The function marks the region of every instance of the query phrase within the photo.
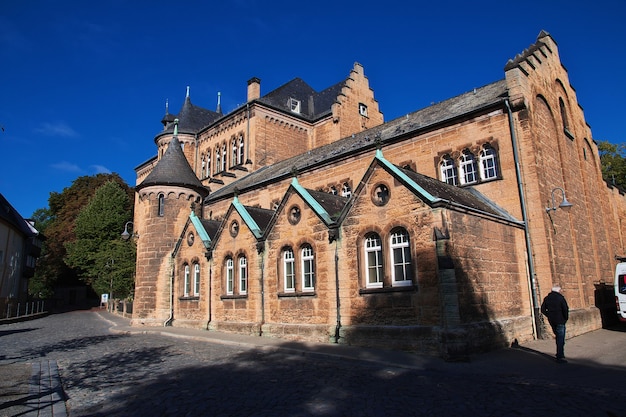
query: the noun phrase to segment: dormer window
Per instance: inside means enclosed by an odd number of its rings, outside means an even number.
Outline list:
[[[367,117],[368,115],[367,105],[363,104],[364,103],[359,103],[359,114],[362,116]]]
[[[299,114],[301,111],[301,103],[300,101],[293,98],[290,98],[288,104],[289,107],[292,112],[297,113]]]

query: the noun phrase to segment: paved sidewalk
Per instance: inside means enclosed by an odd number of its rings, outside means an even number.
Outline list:
[[[130,320],[106,311],[100,311],[99,314],[112,325],[111,331],[121,333],[153,333],[171,337],[204,340],[208,342],[234,345],[265,350],[279,350],[295,352],[302,355],[322,355],[345,359],[367,361],[395,367],[422,370],[435,370],[476,374],[504,374],[551,378],[557,368],[560,376],[570,379],[581,379],[600,386],[616,384],[621,386],[626,377],[626,325],[613,330],[601,329],[566,340],[565,350],[568,364],[557,364],[554,359],[555,349],[555,339],[534,340],[515,347],[502,349],[482,354],[472,355],[468,362],[447,362],[442,359],[409,352],[375,349],[343,345],[288,341],[274,338],[250,336],[197,329],[170,327],[130,327]]]

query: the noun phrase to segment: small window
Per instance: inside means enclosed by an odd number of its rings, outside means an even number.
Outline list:
[[[238,263],[239,265],[239,294],[243,295],[247,294],[247,283],[248,279],[247,266],[247,260],[245,256],[241,256]]]
[[[199,296],[200,292],[200,265],[196,263],[195,265],[194,263],[194,294],[195,296]]]
[[[185,265],[184,268],[184,285],[183,296],[188,297],[190,293],[191,289],[190,274],[190,270],[189,265]]]
[[[365,239],[364,245],[366,268],[366,287],[371,288],[382,288],[383,284],[382,246],[380,237],[377,233],[368,234]]]
[[[393,232],[390,238],[390,242],[392,273],[392,286],[404,286],[412,284],[410,245],[408,231],[400,229]]]
[[[159,194],[158,197],[158,215],[159,217],[163,217],[164,215],[164,194]]]
[[[295,292],[295,262],[294,253],[291,248],[286,248],[283,252],[283,268],[284,292]]]
[[[215,168],[215,172],[218,173],[221,171],[221,155],[220,150],[218,145],[215,150],[215,162],[216,160]]]
[[[344,182],[342,186],[342,190],[341,195],[343,197],[349,198],[350,196],[351,198],[352,192],[350,185],[346,182]]]
[[[226,143],[223,143],[222,148],[222,153],[221,170],[222,172],[226,171],[227,165],[227,147]]]
[[[231,258],[227,258],[226,261],[226,295],[230,295],[234,294],[234,266],[233,259]]]
[[[237,164],[241,165],[245,163],[244,156],[245,152],[244,151],[244,140],[243,135],[240,135],[238,141],[238,145]]]
[[[299,114],[301,111],[301,103],[300,101],[293,98],[290,98],[289,101],[289,107],[292,112],[297,113]]]
[[[451,185],[458,185],[458,183],[456,167],[452,158],[448,155],[443,157],[440,166],[440,170],[441,180]]]
[[[364,103],[359,103],[359,114],[362,116],[366,117],[368,116],[368,112],[367,105],[363,104]]]
[[[233,138],[232,141],[231,145],[232,147],[232,156],[231,165],[234,166],[238,164],[238,153],[237,142],[235,138]]]
[[[372,201],[375,205],[379,206],[383,206],[387,204],[390,198],[390,192],[388,187],[384,184],[378,184],[373,190],[371,195]]]
[[[315,281],[314,254],[311,246],[307,244],[302,248],[301,252],[302,274],[302,291],[314,291]]]
[[[491,146],[485,145],[480,153],[480,174],[482,180],[488,180],[497,178],[498,174],[497,169],[496,152]]]
[[[478,179],[477,176],[477,166],[475,158],[473,154],[466,149],[461,156],[460,161],[461,183],[464,185],[476,183]]]

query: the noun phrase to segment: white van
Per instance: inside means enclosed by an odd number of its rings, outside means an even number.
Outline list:
[[[617,311],[617,314],[620,321],[626,322],[626,262],[626,258],[616,258],[621,262],[616,265],[615,275],[614,288]]]

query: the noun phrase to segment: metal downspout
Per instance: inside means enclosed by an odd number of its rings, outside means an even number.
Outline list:
[[[261,275],[260,279],[261,289],[261,321],[259,329],[259,336],[263,336],[263,326],[265,322],[265,304],[264,281],[264,261],[265,257],[264,256],[265,252],[264,252],[261,258]]]
[[[512,142],[513,151],[520,202],[521,206],[524,225],[525,239],[528,261],[529,277],[529,284],[531,295],[532,308],[531,313],[533,319],[534,333],[537,339],[543,338],[543,329],[541,323],[540,303],[538,298],[533,257],[528,222],[528,218],[525,200],[518,153],[517,142],[513,121],[513,116],[509,101],[506,98],[504,101],[507,108],[509,122],[509,126]]]
[[[169,316],[167,320],[163,324],[164,327],[170,326],[173,319],[173,291],[174,269],[174,253],[170,257],[170,268],[169,303]]]
[[[338,244],[336,239],[335,241],[335,270],[336,292],[336,318],[335,339],[335,343],[339,343],[341,322],[340,305],[339,280],[339,276],[338,261],[339,260],[338,253]]]

